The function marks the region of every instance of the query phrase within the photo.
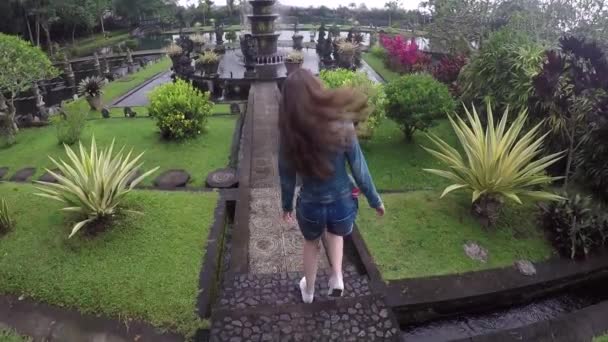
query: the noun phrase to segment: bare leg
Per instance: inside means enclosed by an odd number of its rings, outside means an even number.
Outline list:
[[[344,241],[343,237],[326,232],[326,239],[328,251],[328,254],[332,268],[332,277],[337,279],[342,280],[342,271],[343,253],[343,249]]]
[[[320,249],[319,240],[311,241],[306,240],[304,243],[303,253],[304,259],[304,272],[306,280],[306,292],[313,293],[316,279],[318,264],[318,258]]]

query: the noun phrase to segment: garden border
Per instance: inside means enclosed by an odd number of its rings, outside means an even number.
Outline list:
[[[608,252],[598,254],[590,257],[584,261],[579,261],[555,257],[535,264],[537,273],[533,276],[523,275],[513,266],[455,274],[385,281],[358,229],[354,229],[352,236],[353,243],[370,279],[370,285],[374,292],[384,294],[387,304],[391,307],[402,324],[422,323],[432,320],[460,314],[496,309],[519,303],[524,303],[595,279],[608,277]]]
[[[0,321],[9,323],[10,327],[22,334],[45,340],[56,334],[58,330],[64,329],[72,338],[75,330],[88,336],[99,334],[109,336],[118,336],[131,341],[139,339],[143,341],[151,341],[174,342],[183,341],[183,336],[176,333],[161,332],[158,328],[139,320],[125,321],[105,316],[79,313],[76,309],[60,307],[28,299],[21,300],[13,295],[0,295]]]
[[[201,319],[209,319],[211,316],[212,303],[216,293],[221,267],[222,258],[226,225],[228,219],[227,200],[225,194],[220,191],[219,198],[214,213],[214,220],[206,241],[206,252],[204,256],[199,277],[199,294],[197,297],[197,310],[198,314]]]

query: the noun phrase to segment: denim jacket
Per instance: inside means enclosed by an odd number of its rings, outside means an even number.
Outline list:
[[[320,180],[316,178],[306,177],[302,177],[302,186],[300,190],[300,200],[305,202],[326,203],[330,203],[346,196],[350,196],[354,186],[347,171],[346,162],[350,165],[350,169],[357,185],[368,200],[369,205],[373,208],[377,208],[381,206],[381,199],[377,192],[364,157],[357,139],[353,139],[353,143],[349,149],[343,153],[336,154],[333,159],[334,175],[330,178],[326,180]],[[293,201],[296,184],[296,173],[284,158],[283,153],[279,153],[279,167],[282,201],[282,207],[284,211],[289,212],[293,211]]]

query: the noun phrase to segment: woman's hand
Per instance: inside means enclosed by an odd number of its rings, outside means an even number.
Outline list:
[[[376,212],[379,217],[383,217],[385,214],[385,208],[383,202],[377,209],[376,207]]]
[[[282,218],[284,222],[290,224],[294,224],[295,222],[294,215],[293,217],[293,212],[283,212]]]

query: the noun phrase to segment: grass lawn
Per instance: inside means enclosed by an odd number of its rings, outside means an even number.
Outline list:
[[[134,191],[125,200],[126,207],[140,211],[145,215],[131,214],[121,215],[110,229],[93,238],[80,234],[70,239],[66,238],[75,219],[58,210],[61,204],[32,195],[36,191],[32,185],[5,183],[0,185],[0,197],[5,198],[11,209],[16,227],[0,239],[0,292],[26,296],[55,305],[76,308],[84,313],[101,314],[123,319],[131,318],[144,320],[156,326],[187,334],[191,333],[201,324],[194,312],[198,288],[198,279],[203,259],[205,243],[212,220],[218,193]]]
[[[600,336],[594,338],[593,341],[594,342],[608,342],[608,334]]]
[[[0,342],[29,342],[33,340],[31,338],[27,338],[20,335],[11,330],[1,329],[0,330]]]
[[[371,53],[363,53],[363,60],[368,63],[368,65],[378,73],[384,80],[388,82],[395,79],[399,78],[401,75],[398,73],[391,70],[387,68],[383,60],[377,57]]]
[[[73,57],[79,57],[86,56],[92,54],[97,50],[101,48],[118,44],[129,39],[129,31],[120,30],[120,31],[111,32],[108,38],[104,37],[101,33],[93,35],[92,36],[77,40],[73,45],[71,44],[67,46],[67,48],[72,58]]]
[[[393,120],[385,119],[376,130],[371,140],[362,142],[362,148],[373,178],[378,189],[387,190],[405,190],[433,188],[449,185],[448,181],[436,176],[424,172],[422,168],[440,168],[441,164],[428,153],[422,149],[419,145],[432,146],[425,134],[420,132],[416,134],[413,142],[407,142],[398,125]],[[457,140],[448,121],[443,119],[431,131],[444,139],[453,146],[456,146]]]
[[[144,184],[151,184],[154,178],[164,170],[173,169],[184,169],[190,173],[193,185],[201,186],[208,173],[218,168],[225,167],[228,163],[231,144],[236,118],[231,116],[210,117],[207,133],[195,139],[182,142],[170,142],[161,140],[154,120],[144,119],[102,119],[89,121],[81,138],[87,145],[94,135],[99,146],[106,146],[116,139],[116,147],[123,147],[132,148],[139,153],[146,151],[142,159],[145,169],[160,166],[160,170],[146,180]],[[43,168],[52,166],[48,156],[65,158],[64,148],[57,143],[55,127],[49,126],[42,128],[34,128],[22,130],[17,136],[17,143],[11,147],[0,149],[0,165],[9,167],[11,174],[24,167],[37,167],[36,178],[44,173]]]
[[[362,205],[362,209],[357,224],[375,261],[385,280],[398,279],[466,272],[512,265],[514,261],[524,258],[533,261],[545,260],[552,255],[552,249],[540,230],[535,227],[535,206],[531,204],[522,206],[509,204],[505,209],[497,227],[485,231],[470,214],[470,195],[465,193],[451,194],[440,200],[440,191],[418,191],[398,194],[386,194],[382,196],[388,213],[384,218],[378,219],[373,211]],[[487,263],[472,260],[464,253],[463,244],[468,241],[474,241],[488,250],[489,257]]]

